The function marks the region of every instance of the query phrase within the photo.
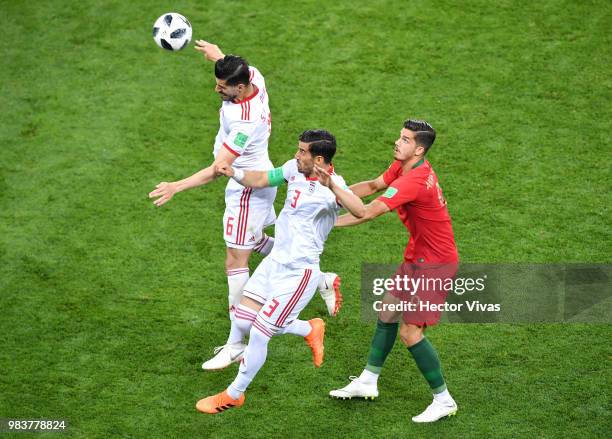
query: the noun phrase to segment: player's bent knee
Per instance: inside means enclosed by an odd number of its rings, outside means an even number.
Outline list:
[[[388,311],[386,310],[380,310],[378,314],[378,319],[383,322],[386,323],[396,323],[398,322],[401,315],[400,313]]]
[[[239,249],[228,247],[226,249],[226,255],[225,266],[226,270],[232,270],[234,269],[248,267],[248,263],[250,255],[253,250],[247,249]]]
[[[415,325],[407,324],[402,324],[399,331],[401,340],[403,344],[409,347],[414,345],[420,341],[423,337],[423,328]]]
[[[263,305],[263,303],[260,303],[249,297],[247,297],[243,295],[240,300],[240,304],[256,312],[259,312]]]

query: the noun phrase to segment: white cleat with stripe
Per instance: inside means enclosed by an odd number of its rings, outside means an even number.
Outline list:
[[[233,363],[241,361],[246,345],[242,343],[237,343],[235,344],[227,344],[223,346],[215,347],[214,352],[215,356],[202,364],[202,370],[218,370],[226,368]]]
[[[429,423],[434,422],[442,418],[455,415],[458,409],[457,404],[452,399],[446,403],[440,402],[434,398],[433,402],[420,414],[416,416],[412,417],[412,421],[416,423]]]
[[[336,273],[323,273],[322,278],[318,286],[320,294],[326,304],[327,309],[329,316],[335,317],[339,312],[343,302],[343,298],[340,289],[341,279]]]
[[[330,391],[329,395],[334,398],[342,399],[361,398],[373,400],[378,397],[377,384],[370,384],[359,381],[358,377],[352,376],[348,378],[352,381],[348,385],[340,389]]]

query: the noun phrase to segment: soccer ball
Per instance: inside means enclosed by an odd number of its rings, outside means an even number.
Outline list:
[[[157,45],[164,49],[172,51],[177,51],[182,49],[190,42],[192,34],[192,28],[190,22],[181,14],[170,12],[159,17],[154,24],[153,31],[153,37]]]

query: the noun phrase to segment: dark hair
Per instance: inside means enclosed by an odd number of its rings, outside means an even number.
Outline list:
[[[419,120],[406,120],[404,123],[404,128],[409,130],[415,132],[415,141],[417,145],[422,146],[425,150],[425,155],[431,146],[434,142],[436,137],[436,133],[434,129],[430,124],[425,121]]]
[[[325,163],[330,164],[336,151],[336,139],[331,133],[325,130],[305,130],[299,137],[299,141],[309,144],[309,151],[312,156],[322,156]]]
[[[225,57],[216,61],[215,66],[215,76],[219,79],[226,81],[227,85],[234,86],[240,84],[248,85],[250,83],[249,78],[250,74],[249,70],[249,66],[246,60],[238,56],[232,55],[226,55]]]

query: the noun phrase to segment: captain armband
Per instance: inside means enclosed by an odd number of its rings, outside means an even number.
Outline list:
[[[268,171],[268,182],[269,186],[279,186],[285,182],[282,169],[281,167]]]

